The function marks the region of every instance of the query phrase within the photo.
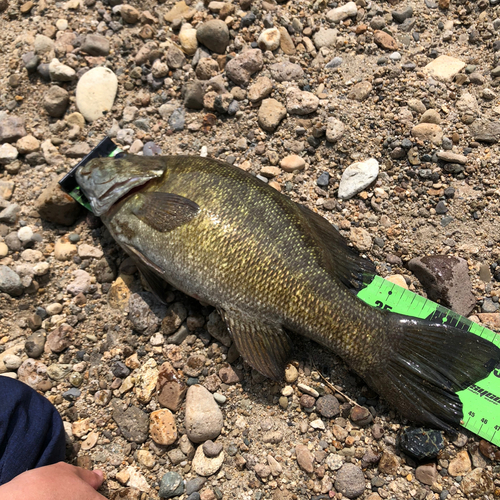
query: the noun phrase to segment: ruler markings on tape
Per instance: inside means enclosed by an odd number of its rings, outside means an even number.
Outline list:
[[[482,326],[467,319],[443,306],[399,286],[376,275],[369,285],[358,292],[358,297],[370,305],[396,313],[442,323],[471,332],[491,342],[500,347],[500,335]],[[499,446],[500,446],[500,397],[500,369],[496,369],[486,378],[457,393],[463,404],[464,421],[463,426],[469,430]]]

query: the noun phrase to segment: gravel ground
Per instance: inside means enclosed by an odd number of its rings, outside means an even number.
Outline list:
[[[174,290],[167,291],[167,306],[159,304],[144,287],[132,262],[123,254],[97,218],[77,206],[57,189],[57,180],[107,134],[131,153],[194,154],[221,159],[252,173],[334,223],[353,245],[375,262],[380,274],[500,331],[499,97],[500,11],[499,0],[445,0],[325,2],[245,0],[221,2],[134,2],[82,0],[0,0],[0,347],[0,374],[28,382],[55,404],[64,419],[68,435],[68,459],[81,466],[102,468],[108,476],[102,491],[108,498],[271,499],[349,498],[420,499],[496,498],[500,496],[500,451],[464,429],[457,437],[430,433],[419,460],[409,455],[419,436],[334,355],[299,337],[283,384],[265,380],[240,359],[216,311]],[[439,273],[445,257],[452,273]]]

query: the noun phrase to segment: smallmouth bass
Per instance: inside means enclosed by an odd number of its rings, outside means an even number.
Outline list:
[[[225,321],[240,354],[254,369],[275,380],[282,377],[290,349],[289,331],[305,336],[334,351],[380,395],[412,421],[452,432],[462,417],[462,404],[455,393],[486,377],[500,361],[500,348],[473,334],[442,324],[395,314],[369,306],[356,297],[355,290],[375,273],[373,263],[357,255],[330,223],[309,209],[296,203],[246,172],[214,159],[185,156],[146,157],[127,155],[122,158],[96,158],[76,171],[77,182],[116,241],[134,260],[152,290],[161,298],[162,285],[165,281],[187,294],[216,307]]]

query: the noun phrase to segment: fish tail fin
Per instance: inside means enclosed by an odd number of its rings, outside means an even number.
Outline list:
[[[463,418],[462,404],[456,392],[460,391],[486,377],[500,362],[500,349],[490,342],[472,333],[444,324],[393,314],[387,316],[389,330],[396,333],[395,342],[391,345],[391,349],[384,361],[383,368],[369,373],[365,377],[369,385],[405,416],[414,422],[454,433]]]

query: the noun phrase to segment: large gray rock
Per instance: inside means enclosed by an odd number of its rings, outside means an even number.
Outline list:
[[[467,261],[458,257],[441,255],[432,255],[424,257],[410,260],[408,267],[417,277],[426,291],[429,298],[435,301],[440,300],[441,304],[464,316],[468,316],[474,308],[476,302],[472,290],[472,286],[469,278]]]
[[[148,437],[149,423],[149,418],[147,414],[138,408],[134,406],[123,408],[123,402],[118,399],[114,399],[112,402],[113,411],[112,416],[126,440],[138,443],[144,443]]]
[[[223,416],[221,411],[212,394],[204,387],[200,385],[192,385],[188,390],[186,397],[185,424],[187,435],[192,442],[197,443],[201,443],[210,439],[213,440],[219,436],[223,426]]]
[[[0,292],[6,293],[12,296],[18,296],[22,294],[23,288],[20,276],[14,271],[10,268],[4,265],[0,265]]]
[[[45,95],[43,101],[43,105],[49,116],[56,118],[62,117],[65,113],[69,103],[69,93],[64,89],[58,86],[52,86],[49,90]]]
[[[365,479],[361,468],[353,464],[344,464],[338,472],[335,482],[335,489],[344,496],[351,499],[359,497],[365,491]]]
[[[15,142],[23,137],[27,135],[25,128],[25,123],[23,118],[15,116],[10,116],[3,112],[0,112],[0,143],[8,142],[10,143]]]
[[[221,20],[213,20],[200,24],[196,32],[198,41],[206,47],[214,52],[221,54],[225,52],[226,48],[229,43],[229,30],[225,22]]]

